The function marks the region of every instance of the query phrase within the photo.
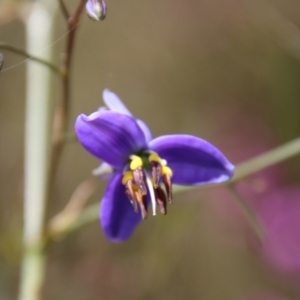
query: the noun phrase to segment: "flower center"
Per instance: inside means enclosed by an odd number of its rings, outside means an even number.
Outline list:
[[[145,153],[139,156],[135,155],[130,155],[130,162],[126,168],[122,180],[122,184],[125,185],[125,192],[130,201],[133,206],[135,212],[138,212],[138,206],[140,207],[141,215],[144,220],[147,216],[147,196],[149,192],[152,205],[153,215],[156,215],[156,205],[158,205],[162,214],[166,214],[167,198],[170,204],[172,201],[172,186],[171,179],[173,172],[167,165],[167,161],[159,157],[158,153]],[[165,187],[165,192],[161,185],[163,183]]]

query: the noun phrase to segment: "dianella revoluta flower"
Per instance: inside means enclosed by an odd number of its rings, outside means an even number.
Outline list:
[[[153,139],[150,130],[144,122],[133,117],[130,112],[116,95],[108,90],[104,90],[103,95],[104,101],[108,109],[102,108],[88,116],[81,114],[76,121],[75,128],[79,141],[86,150],[104,162],[105,166],[111,166],[114,171],[109,181],[101,203],[100,216],[102,227],[107,238],[114,242],[123,242],[129,238],[140,221],[146,218],[148,213],[148,205],[152,204],[152,214],[156,215],[156,205],[163,215],[167,213],[167,202],[173,202],[172,184],[187,185],[201,185],[219,183],[229,180],[233,175],[234,167],[218,149],[203,139],[194,136],[181,134],[161,136]]]

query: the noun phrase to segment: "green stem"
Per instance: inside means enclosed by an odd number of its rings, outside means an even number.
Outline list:
[[[44,253],[43,248],[37,245],[33,247],[27,248],[25,250],[25,255],[23,259],[22,270],[21,277],[22,275],[22,284],[23,288],[20,293],[19,299],[30,300],[37,300],[42,299],[42,289],[44,278],[45,271],[46,267],[46,257]]]
[[[237,168],[234,176],[230,182],[234,182],[242,179],[248,176],[261,170],[281,162],[299,154],[300,152],[300,138],[295,139],[285,144],[267,152],[257,156],[245,162],[240,164]]]
[[[49,122],[51,110],[50,108],[51,100],[50,95],[51,73],[49,68],[45,68],[29,59],[27,69],[27,90],[26,101],[25,134],[24,201],[24,223],[23,236],[24,250],[20,280],[19,300],[37,300],[41,299],[41,291],[45,276],[45,270],[46,254],[43,250],[42,240],[45,220],[45,212],[48,189],[47,187],[48,177],[47,171],[48,167],[49,155],[50,134]],[[53,1],[39,0],[34,5],[33,9],[26,22],[26,30],[27,48],[29,52],[33,52],[51,43],[52,35],[54,27],[53,16],[56,10],[56,6]],[[50,47],[43,52],[43,57],[42,61],[46,61],[51,58],[51,54]],[[44,30],[40,30],[41,26]]]
[[[7,43],[0,43],[0,49],[8,50],[9,51],[20,55],[44,65],[59,75],[62,75],[61,69],[49,61],[45,59],[41,58],[38,57],[14,46]]]

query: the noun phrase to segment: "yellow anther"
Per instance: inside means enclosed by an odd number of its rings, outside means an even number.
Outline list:
[[[153,154],[150,154],[149,159],[150,162],[155,161],[153,162],[157,162],[161,164],[162,164],[162,160],[159,156],[159,155],[155,153],[151,153]]]
[[[167,175],[172,176],[173,174],[172,169],[167,166],[163,166],[162,169],[162,175]]]
[[[133,171],[137,169],[138,168],[143,166],[143,162],[141,158],[137,156],[133,155],[129,158],[131,159],[132,159],[132,160],[130,164],[130,169]]]
[[[133,180],[133,176],[132,172],[129,171],[125,173],[122,178],[122,184],[125,185],[126,185],[129,180]]]

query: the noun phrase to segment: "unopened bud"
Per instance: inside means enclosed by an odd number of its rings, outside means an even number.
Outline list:
[[[88,0],[86,3],[86,12],[89,17],[93,20],[95,21],[104,20],[106,16],[107,11],[106,2],[105,4],[104,0]]]
[[[0,72],[1,70],[2,69],[4,60],[3,61],[3,56],[0,52]]]

